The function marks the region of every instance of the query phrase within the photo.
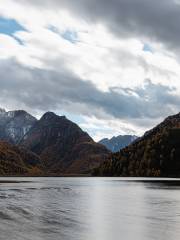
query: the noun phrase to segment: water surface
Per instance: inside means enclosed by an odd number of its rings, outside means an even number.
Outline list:
[[[5,240],[99,240],[115,240],[113,239],[132,240],[176,240],[180,239],[180,183],[179,179],[166,181],[162,180],[143,179],[101,178],[0,178],[0,239]]]

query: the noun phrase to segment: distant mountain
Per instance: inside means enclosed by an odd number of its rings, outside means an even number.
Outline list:
[[[105,176],[141,176],[150,177],[154,176],[167,177],[180,177],[180,112],[179,114],[171,116],[167,118],[161,123],[151,130],[145,133],[143,137],[140,138],[132,144],[127,147],[123,149],[118,153],[114,153],[110,155],[108,160],[103,163],[100,167],[94,170],[94,175]]]
[[[92,138],[85,132],[80,129],[79,126],[69,120],[63,116],[58,116],[52,112],[48,112],[44,114],[40,120],[36,122],[23,138],[20,144],[24,147],[30,150],[39,155],[43,161],[47,174],[67,174],[71,173],[74,174],[87,173],[91,169],[98,166],[102,162],[105,160],[110,152],[106,148],[100,144],[94,142]]]
[[[7,175],[11,176],[12,175],[41,175],[43,172],[42,162],[38,156],[30,151],[25,149],[21,147],[18,147],[9,143],[0,141],[0,175],[3,176]]]
[[[99,141],[99,143],[104,145],[108,149],[113,152],[117,152],[121,149],[127,146],[138,138],[137,136],[133,135],[120,135],[116,137],[112,137],[111,139],[105,138]]]
[[[0,109],[0,140],[8,141],[8,142],[12,143],[17,144],[30,129],[35,123],[37,120],[37,119],[28,113],[22,110],[12,111],[7,112],[3,109]]]

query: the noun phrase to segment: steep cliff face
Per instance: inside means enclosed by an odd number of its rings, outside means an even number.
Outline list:
[[[133,135],[120,135],[116,137],[112,137],[111,139],[105,138],[99,141],[99,143],[104,145],[108,149],[113,152],[117,152],[121,150],[123,148],[127,146],[138,138],[137,136]]]
[[[110,155],[109,159],[102,164],[99,168],[94,171],[94,175],[109,176],[153,176],[176,177],[180,177],[180,112],[179,114],[171,116],[167,118],[161,123],[157,126],[151,130],[145,133],[143,137],[140,138],[132,144],[117,153]]]
[[[22,110],[12,111],[7,112],[3,109],[0,109],[0,140],[4,140],[9,142],[11,143],[18,144],[19,142],[23,137],[37,121],[33,116],[26,112]]]
[[[41,175],[43,172],[43,168],[41,160],[38,156],[30,151],[25,149],[21,147],[16,146],[6,142],[0,141],[0,175],[3,176],[10,175],[8,176],[15,175]]]
[[[46,169],[47,173],[61,174],[62,173],[75,173],[73,174],[86,173],[91,169],[99,165],[103,161],[105,160],[109,153],[109,151],[103,146],[94,142],[90,136],[85,132],[84,132],[74,123],[67,119],[63,116],[58,116],[51,112],[46,112],[42,117],[30,130],[24,137],[21,142],[21,145],[29,149],[39,155],[43,161]]]

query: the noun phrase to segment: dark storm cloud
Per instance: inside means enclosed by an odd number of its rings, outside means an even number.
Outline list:
[[[164,44],[168,47],[172,49],[179,49],[180,35],[180,6],[177,0],[126,0],[79,0],[30,0],[32,1],[24,0],[17,0],[21,3],[34,5],[37,9],[37,7],[48,9],[53,8],[51,9],[65,8],[69,10],[76,15],[85,19],[91,22],[95,22],[104,23],[108,26],[110,30],[121,37],[129,37],[148,38],[148,40],[154,40]]]
[[[130,120],[134,118],[142,119],[145,118],[156,118],[168,115],[173,112],[173,110],[179,106],[180,102],[180,98],[172,93],[175,89],[159,84],[153,84],[150,80],[146,80],[145,86],[133,89],[127,88],[112,88],[107,92],[103,92],[99,90],[89,81],[84,81],[62,68],[58,71],[41,70],[37,68],[30,68],[20,65],[14,60],[0,60],[0,74],[1,78],[0,85],[0,101],[5,104],[7,102],[16,102],[17,105],[23,105],[29,109],[40,110],[44,111],[48,110],[63,109],[65,110],[68,105],[75,109],[73,110],[79,114],[82,110],[80,106],[84,106],[83,113],[87,115],[102,117],[106,114],[118,119],[126,119]],[[86,114],[84,111],[86,108]]]

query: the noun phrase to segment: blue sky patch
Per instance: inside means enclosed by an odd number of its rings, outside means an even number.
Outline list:
[[[46,28],[49,30],[59,35],[60,35],[59,31],[58,30],[55,26],[51,25],[50,25]]]
[[[59,35],[65,39],[66,40],[74,44],[78,41],[78,36],[77,32],[73,31],[67,30],[63,33],[60,33],[58,29],[54,26],[52,26],[52,25],[48,27],[49,30]]]
[[[19,42],[18,43],[22,45],[23,43],[20,39],[14,36],[13,34],[18,31],[26,31],[26,29],[21,26],[18,22],[13,19],[8,19],[0,17],[0,32],[1,34],[5,34],[10,36],[14,38],[14,39]]]
[[[63,38],[69,41],[70,41],[70,42],[75,44],[78,40],[78,36],[76,32],[74,31],[70,31],[68,30],[64,32],[62,36]]]
[[[145,52],[149,52],[153,53],[154,52],[152,47],[147,43],[145,43],[143,47],[143,51]]]
[[[7,19],[0,17],[0,33],[1,33],[12,36],[15,32],[20,31],[26,31],[18,22],[12,19]]]

